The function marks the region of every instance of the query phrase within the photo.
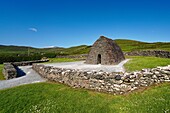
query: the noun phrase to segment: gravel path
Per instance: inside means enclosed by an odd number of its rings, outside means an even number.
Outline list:
[[[4,80],[0,81],[0,89],[8,88],[21,85],[26,84],[34,83],[39,82],[45,82],[46,80],[44,79],[31,68],[33,66],[20,66],[19,68],[25,72],[26,74],[26,75],[21,77],[8,80]]]
[[[123,72],[125,71],[123,67],[123,65],[130,59],[127,59],[123,61],[117,65],[98,65],[84,64],[84,61],[72,62],[61,63],[57,63],[43,64],[47,66],[52,66],[61,68],[72,69],[78,69],[86,71],[98,71],[102,70],[108,72]],[[25,84],[29,84],[39,82],[43,82],[47,81],[43,78],[37,73],[32,69],[32,66],[20,66],[19,68],[26,73],[26,75],[21,77],[8,80],[4,80],[0,81],[0,89],[3,89],[12,87],[21,85]]]
[[[102,70],[106,72],[124,72],[125,70],[123,66],[128,60],[129,62],[129,59],[127,59],[121,62],[117,65],[102,65],[98,64],[100,65],[85,64],[84,61],[73,62],[57,63],[43,64],[47,66],[52,66],[61,68],[72,69],[77,69],[87,71],[98,71]]]

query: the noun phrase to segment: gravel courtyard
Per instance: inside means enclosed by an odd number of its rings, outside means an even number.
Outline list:
[[[87,71],[102,71],[100,70],[107,72],[124,72],[125,70],[123,66],[129,59],[127,59],[123,61],[117,65],[97,65],[85,64],[84,61],[70,62],[61,63],[57,63],[43,64],[47,66],[52,66],[61,68],[72,69],[77,69]],[[43,78],[37,73],[32,69],[32,66],[19,66],[20,69],[24,72],[25,72],[26,75],[25,75],[21,77],[16,78],[8,80],[1,80],[0,83],[0,89],[3,89],[12,87],[21,85],[25,84],[29,84],[39,82],[43,82],[47,81]]]
[[[0,89],[3,89],[12,87],[21,85],[25,84],[29,84],[39,82],[43,82],[47,81],[43,78],[37,73],[32,69],[32,66],[20,66],[19,68],[24,72],[27,74],[21,77],[16,78],[8,80],[4,80],[0,81]]]
[[[97,65],[87,64],[83,63],[86,61],[69,62],[61,63],[57,63],[43,64],[47,66],[52,66],[60,68],[73,69],[77,69],[87,71],[102,71],[100,70],[107,72],[124,72],[125,70],[123,66],[128,60],[129,62],[129,59],[127,59],[121,62],[117,65],[99,65],[101,64]]]

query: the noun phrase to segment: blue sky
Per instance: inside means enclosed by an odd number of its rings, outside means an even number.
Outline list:
[[[101,35],[103,35],[113,39],[130,39],[149,42],[158,42],[156,41],[170,42],[170,0],[0,0],[0,44],[11,45],[21,45],[37,47],[43,47],[54,46],[67,47],[85,44],[90,46]]]

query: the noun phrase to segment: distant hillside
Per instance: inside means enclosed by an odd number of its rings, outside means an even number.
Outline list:
[[[117,39],[115,40],[118,45],[119,43],[119,45],[122,49],[122,50],[126,52],[127,51],[143,50],[165,50],[170,51],[170,42],[159,42],[151,43],[143,42],[132,40],[121,39]]]
[[[37,48],[22,46],[8,46],[0,45],[0,53],[27,53],[29,51],[31,53],[48,53],[65,54],[84,54],[89,52],[91,46],[84,45],[76,46],[68,48],[55,47],[53,48]],[[170,51],[170,42],[160,42],[152,43],[142,42],[133,40],[119,39],[115,39],[116,43],[121,47],[124,52],[130,51],[141,50],[165,50]]]
[[[36,49],[32,47],[22,46],[16,46],[12,45],[8,46],[4,45],[0,45],[0,52],[21,52],[26,51],[29,49],[27,48]]]

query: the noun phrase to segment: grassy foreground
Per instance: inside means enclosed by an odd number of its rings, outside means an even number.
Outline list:
[[[159,86],[153,86],[149,90],[141,91],[127,95],[117,96],[95,92],[90,91],[82,89],[74,89],[64,85],[52,83],[37,83],[35,84],[25,85],[0,91],[0,112],[3,113],[30,113],[161,113],[170,112],[170,84],[166,83]]]
[[[127,56],[127,58],[131,59],[131,60],[127,62],[124,66],[125,66],[126,71],[133,71],[140,70],[144,68],[154,68],[158,66],[165,66],[170,65],[170,59],[166,58],[151,57],[141,56]]]

